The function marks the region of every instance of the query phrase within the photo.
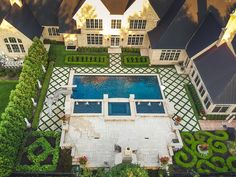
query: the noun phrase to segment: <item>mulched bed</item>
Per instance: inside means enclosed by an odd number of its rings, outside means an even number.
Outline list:
[[[72,166],[72,160],[71,153],[71,149],[61,149],[60,151],[60,155],[59,162],[57,168],[57,172],[71,172]]]
[[[40,162],[41,167],[43,165],[47,165],[52,164],[53,156],[54,155],[49,155],[45,160]]]
[[[36,155],[38,155],[42,153],[43,153],[44,150],[42,146],[40,146],[36,148],[33,153]]]
[[[25,147],[27,147],[33,143],[33,142],[37,140],[37,137],[30,136],[29,138],[28,136],[26,143],[25,142]]]
[[[21,163],[23,165],[32,165],[33,163],[28,159],[27,154],[26,152],[22,154]]]
[[[54,149],[56,145],[56,138],[52,137],[45,137],[45,138],[50,144]]]

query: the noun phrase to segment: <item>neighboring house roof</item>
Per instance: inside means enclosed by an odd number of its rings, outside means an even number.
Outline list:
[[[227,1],[219,0],[184,0],[185,2],[183,3],[182,0],[175,0],[168,11],[153,30],[148,33],[150,42],[153,49],[185,49],[187,44],[191,38],[196,28],[199,23],[205,16],[209,9],[221,23],[225,25],[228,19],[229,15],[232,11],[236,4],[236,0]],[[180,8],[181,2],[183,5]]]
[[[102,2],[113,16],[113,14],[116,15],[120,15],[124,14],[124,13],[133,3],[134,2],[136,1],[134,0],[101,0]]]
[[[62,33],[80,33],[80,30],[76,28],[76,22],[73,18],[73,17],[78,10],[83,4],[86,1],[84,0],[63,0],[60,6],[58,16],[59,28],[59,32]]]
[[[29,7],[25,4],[21,7],[17,6],[19,5],[14,4],[7,15],[6,15],[4,19],[9,22],[9,23],[20,31],[29,38],[32,39],[36,36],[39,37],[41,36],[43,29],[37,21],[35,17],[33,15]]]
[[[25,0],[25,1],[29,6],[36,19],[37,19],[40,25],[45,26],[58,26],[58,13],[59,7],[62,1],[63,0],[53,0],[53,3],[52,0]]]
[[[0,25],[2,21],[6,15],[9,11],[9,10],[11,7],[10,1],[8,0],[0,0]]]
[[[174,1],[174,2],[170,7],[165,16],[164,16],[153,30],[149,32],[148,33],[149,38],[152,49],[169,48],[176,48],[168,45],[172,43],[174,43],[174,41],[169,39],[171,41],[165,41],[168,36],[166,36],[166,34],[169,35],[169,32],[167,32],[174,19],[178,13],[184,2],[184,0],[177,0],[179,1]],[[182,34],[173,33],[176,35],[180,35]]]
[[[189,57],[190,58],[210,45],[216,41],[217,41],[222,30],[222,26],[215,17],[214,17],[212,13],[208,13],[206,17],[199,26],[198,28],[192,37],[187,46],[186,51]]]
[[[234,49],[234,50],[236,54],[236,35],[235,35],[232,41],[232,45]]]
[[[158,16],[160,17],[158,18],[162,18],[166,13],[174,1],[175,0],[149,0],[150,3],[153,8]]]
[[[236,104],[236,91],[235,93],[236,87],[236,58],[231,51],[226,43],[218,47],[213,47],[203,54],[201,55],[197,58],[193,60],[208,92],[214,104]]]

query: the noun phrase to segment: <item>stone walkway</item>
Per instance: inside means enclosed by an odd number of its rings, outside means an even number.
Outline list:
[[[199,123],[202,130],[214,131],[215,130],[223,130],[226,128],[223,128],[223,125],[226,125],[228,127],[232,127],[236,129],[236,120],[234,120],[230,123],[226,122],[228,121],[218,120],[199,120]]]
[[[54,68],[52,76],[50,82],[43,109],[40,116],[40,120],[38,128],[40,130],[44,130],[61,131],[61,124],[60,117],[63,117],[64,113],[64,103],[65,99],[63,95],[61,95],[56,103],[52,105],[52,115],[49,117],[48,112],[47,97],[52,96],[55,91],[60,88],[61,85],[66,85],[68,81],[69,73],[72,68],[76,73],[99,74],[153,74],[157,73],[157,68],[122,68],[120,54],[110,54],[110,68],[79,67],[71,67],[73,68],[66,67],[58,67]],[[167,98],[174,103],[177,111],[177,115],[183,118],[183,120],[181,123],[182,131],[196,131],[200,129],[196,118],[194,115],[189,99],[184,88],[184,84],[190,82],[187,76],[182,76],[177,74],[175,69],[171,67],[160,67],[159,69],[160,77],[165,88],[164,93]]]
[[[60,131],[61,129],[60,117],[63,117],[64,113],[63,108],[64,110],[64,103],[65,99],[63,95],[61,95],[59,99],[56,103],[52,105],[52,116],[48,116],[48,106],[46,102],[48,97],[53,95],[54,92],[59,89],[61,85],[66,85],[68,81],[69,73],[71,69],[75,70],[76,73],[99,74],[154,74],[157,72],[156,68],[122,68],[121,65],[121,61],[120,54],[111,54],[110,57],[110,67],[106,68],[90,67],[71,67],[73,68],[65,67],[55,67],[51,78],[43,109],[40,116],[40,120],[38,128],[40,130],[45,130]]]
[[[191,82],[188,77],[189,76],[183,75],[178,75],[174,67],[161,67],[157,70],[159,70],[160,77],[165,88],[164,91],[165,96],[172,102],[173,102],[175,106],[174,106],[177,111],[176,115],[182,117],[181,125],[182,127],[181,131],[196,131],[200,129],[197,119],[194,115],[193,108],[192,110],[191,104],[185,90],[184,85]]]

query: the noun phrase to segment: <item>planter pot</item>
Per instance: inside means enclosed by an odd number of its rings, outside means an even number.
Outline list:
[[[207,150],[201,150],[200,145],[198,145],[197,148],[198,152],[204,155],[207,155],[209,151]]]

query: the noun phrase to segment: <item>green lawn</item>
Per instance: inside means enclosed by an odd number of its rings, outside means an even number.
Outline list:
[[[3,113],[8,103],[10,94],[11,92],[11,90],[15,89],[15,87],[18,82],[19,81],[15,81],[11,80],[12,81],[0,81],[0,116],[2,113],[2,111]]]
[[[99,55],[103,54],[101,55],[107,54],[108,56],[108,53],[106,52],[85,52],[71,51],[67,51],[66,52],[65,47],[64,45],[56,44],[52,44],[49,51],[49,58],[53,59],[54,61],[55,59],[55,67],[70,66],[79,66],[76,64],[69,64],[65,62],[65,57],[69,55],[73,55],[86,54],[92,55],[97,56],[95,55]]]

